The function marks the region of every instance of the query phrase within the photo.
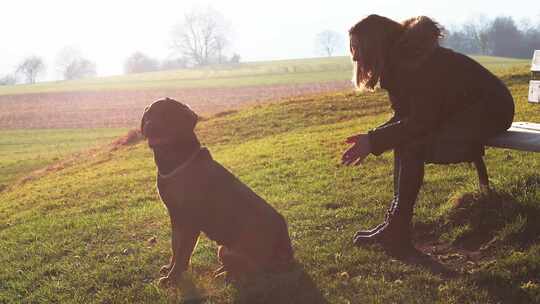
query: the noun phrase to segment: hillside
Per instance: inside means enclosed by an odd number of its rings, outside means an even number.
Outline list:
[[[344,147],[343,140],[349,135],[383,122],[390,114],[385,94],[356,95],[348,92],[295,98],[216,116],[200,123],[196,131],[218,161],[233,172],[282,213],[287,220],[298,264],[288,273],[264,277],[237,287],[212,279],[212,272],[217,266],[214,243],[202,238],[194,254],[189,273],[178,290],[162,290],[156,286],[159,268],[169,258],[170,232],[168,215],[155,190],[155,167],[149,150],[144,142],[115,149],[107,147],[79,155],[76,161],[68,162],[23,183],[14,184],[0,194],[0,303],[165,303],[169,302],[202,303],[525,303],[540,302],[540,226],[537,219],[540,215],[540,158],[533,153],[488,149],[486,160],[495,192],[490,194],[477,192],[475,171],[467,165],[427,166],[425,184],[416,209],[415,238],[419,247],[432,256],[432,262],[398,260],[381,252],[379,247],[354,248],[350,239],[357,229],[374,225],[381,221],[391,196],[391,152],[379,158],[369,157],[361,168],[345,168],[337,164]],[[527,73],[503,75],[516,99],[517,120],[540,121],[539,106],[526,104]]]
[[[200,68],[175,70],[84,79],[80,80],[66,81],[43,82],[29,85],[0,86],[0,95],[11,95],[62,92],[95,91],[116,91],[199,88],[226,88],[294,84],[314,83],[350,80],[352,68],[350,57],[344,56],[340,57],[281,60],[261,62],[250,62],[233,65],[219,65]],[[473,56],[473,58],[492,70],[497,70],[530,64],[530,60],[484,56]]]
[[[91,147],[97,147],[109,143],[117,137],[125,133],[128,130],[124,128],[117,128],[113,129],[88,129],[84,130],[76,129],[46,129],[38,130],[34,129],[12,130],[0,130],[0,192],[10,184],[19,179],[23,179],[33,171],[39,170],[57,162],[60,162],[71,154],[86,150]]]
[[[325,58],[299,59],[244,63],[229,65],[217,65],[198,68],[143,73],[94,78],[70,81],[43,82],[31,85],[20,85],[0,87],[0,95],[80,91],[125,90],[179,89],[186,88],[219,88],[269,85],[309,83],[313,82],[330,81],[350,79],[351,62],[349,57],[333,57]],[[510,59],[502,61],[519,63],[519,60]]]
[[[295,96],[313,95],[350,89],[351,63],[349,57],[333,57],[248,63],[231,66],[216,66],[194,69],[97,78],[74,81],[46,82],[33,85],[0,86],[0,129],[53,129],[108,128],[132,128],[138,126],[141,110],[152,101],[165,96],[177,99],[188,104],[201,115],[210,116],[220,112],[235,110],[243,107]],[[499,73],[514,70],[520,73],[529,69],[527,60],[483,56],[474,58],[491,70]]]

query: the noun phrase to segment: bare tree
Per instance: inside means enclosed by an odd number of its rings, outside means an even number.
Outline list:
[[[126,74],[135,73],[139,73],[155,71],[159,70],[159,62],[155,59],[152,58],[141,52],[136,52],[129,56],[124,65],[124,71]]]
[[[483,16],[481,16],[474,19],[470,19],[470,20],[463,24],[463,32],[466,38],[470,41],[470,45],[468,53],[479,53],[483,55],[488,55],[490,52],[492,47],[489,33],[491,25],[491,22]]]
[[[45,71],[45,66],[44,62],[41,57],[35,56],[30,56],[22,61],[17,68],[16,71],[17,74],[22,74],[25,79],[26,83],[32,84],[36,82],[37,76]]]
[[[223,63],[224,59],[224,51],[228,44],[228,41],[224,34],[220,34],[222,35],[217,35],[215,38],[215,46],[217,61],[219,64]]]
[[[317,34],[315,42],[316,43],[316,47],[319,53],[321,53],[330,57],[341,47],[343,43],[343,39],[341,35],[335,31],[331,30],[325,30]]]
[[[490,41],[489,30],[489,24],[483,24],[485,25],[480,25],[482,26],[479,32],[478,33],[478,41],[481,54],[486,55],[487,55],[491,54],[492,50],[492,42]]]
[[[92,62],[82,56],[80,51],[73,47],[65,47],[59,52],[57,56],[56,63],[58,70],[62,74],[63,79],[68,80],[79,79],[87,77],[91,77],[96,75],[96,65]]]
[[[223,52],[229,41],[230,28],[227,22],[221,13],[211,8],[204,10],[197,10],[195,9],[190,12],[185,14],[183,21],[175,26],[172,31],[172,48],[188,59],[194,64],[199,66],[209,64],[214,60],[220,61],[223,56]]]
[[[457,51],[467,53],[467,45],[468,45],[466,36],[457,26],[453,25],[445,28],[443,39],[441,42],[443,46],[453,49]]]
[[[66,69],[64,73],[64,79],[69,80],[85,78],[89,77],[93,77],[97,75],[95,63],[87,59],[83,58],[79,58],[71,63]]]
[[[523,43],[523,49],[522,53],[523,57],[528,58],[533,54],[534,50],[540,49],[540,22],[535,25],[528,19],[525,19],[520,22],[520,30],[522,34],[524,42]]]

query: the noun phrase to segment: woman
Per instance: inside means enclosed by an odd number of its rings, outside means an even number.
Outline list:
[[[376,15],[370,15],[359,22],[350,29],[350,51],[355,68],[353,81],[360,90],[374,90],[377,84],[388,92],[394,115],[389,121],[365,134],[360,134],[349,137],[346,142],[353,144],[341,157],[344,165],[360,164],[368,154],[379,155],[388,150],[394,150],[394,197],[384,222],[373,229],[357,232],[353,240],[356,245],[378,242],[388,249],[406,252],[412,249],[411,226],[414,205],[423,180],[425,163],[445,164],[476,161],[484,155],[483,141],[509,128],[512,122],[514,111],[514,102],[506,86],[495,76],[471,58],[440,46],[441,30],[438,24],[426,17],[413,18],[401,23]]]

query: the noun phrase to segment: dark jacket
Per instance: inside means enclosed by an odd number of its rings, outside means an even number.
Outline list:
[[[387,150],[410,144],[420,144],[425,146],[426,162],[439,163],[453,163],[477,160],[484,152],[483,144],[486,139],[509,128],[514,115],[514,103],[511,95],[506,86],[494,75],[469,57],[439,46],[428,28],[436,25],[429,19],[405,30],[388,56],[386,66],[381,76],[380,86],[388,91],[395,114],[393,118],[382,126],[370,131],[369,136],[373,154],[378,155]],[[423,42],[434,44],[417,46]]]

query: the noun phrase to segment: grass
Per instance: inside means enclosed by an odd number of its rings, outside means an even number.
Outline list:
[[[46,82],[29,85],[0,86],[0,95],[58,92],[89,90],[139,90],[150,89],[183,88],[230,87],[310,83],[314,82],[345,81],[350,79],[352,66],[349,57],[333,57],[329,58],[318,58],[246,63],[236,65],[224,65],[201,68],[127,75],[95,78],[72,81],[66,81]],[[496,71],[503,69],[531,64],[529,60],[483,56],[473,57],[490,69]]]
[[[33,171],[44,167],[52,163],[57,162],[64,158],[69,154],[110,141],[127,131],[124,129],[120,128],[118,129],[75,129],[21,130],[0,130],[0,170],[2,173],[0,176],[0,191],[16,180],[25,176]]]
[[[350,79],[351,63],[349,57],[334,57],[330,58],[323,58],[288,60],[263,62],[243,63],[236,65],[221,65],[191,69],[187,69],[95,78],[72,81],[44,82],[31,85],[21,85],[0,87],[0,95],[69,91],[92,90],[112,90],[181,88],[220,87],[230,87],[317,82]]]
[[[178,290],[157,288],[158,269],[170,256],[170,230],[168,216],[155,190],[155,168],[151,153],[143,142],[116,150],[104,149],[81,155],[79,160],[24,183],[17,183],[0,193],[0,303],[357,303],[540,303],[540,253],[538,217],[540,213],[540,160],[536,154],[489,148],[486,159],[494,189],[490,194],[477,192],[475,171],[466,165],[427,166],[426,182],[418,202],[414,222],[418,245],[436,244],[438,251],[431,250],[433,257],[453,270],[450,274],[438,271],[435,265],[400,260],[386,254],[378,247],[354,248],[350,238],[358,228],[371,226],[381,221],[391,196],[391,153],[369,158],[361,168],[345,168],[337,165],[347,136],[384,122],[390,111],[383,92],[365,95],[344,92],[305,98],[297,98],[235,112],[224,113],[200,123],[197,132],[219,162],[227,167],[282,213],[287,220],[298,264],[288,273],[261,277],[236,287],[212,278],[212,270],[217,267],[215,244],[203,237],[194,254],[191,268]],[[527,103],[527,71],[501,75],[510,86],[517,105],[517,120],[540,121],[538,107]],[[68,131],[57,140],[75,136]],[[107,132],[102,138],[114,135],[117,131]],[[80,141],[101,136],[96,133]],[[148,242],[154,236],[158,242]],[[38,137],[46,139],[47,132]]]

